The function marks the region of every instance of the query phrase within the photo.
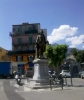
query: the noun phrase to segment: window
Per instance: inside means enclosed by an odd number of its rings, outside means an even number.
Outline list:
[[[2,49],[0,47],[0,52],[2,52]]]
[[[23,61],[23,56],[17,56],[17,61]]]
[[[31,37],[29,37],[29,43],[32,43],[33,38]]]
[[[34,50],[34,47],[33,46],[29,46],[29,50]]]
[[[34,56],[32,55],[30,56],[28,56],[28,60],[30,61],[34,60]]]
[[[20,26],[18,29],[18,33],[21,33],[22,32],[22,28]]]
[[[22,49],[22,47],[18,47],[18,51],[21,51]]]
[[[18,44],[21,44],[21,38],[18,38]]]
[[[29,27],[29,30],[33,30],[33,28],[31,27]]]
[[[2,58],[3,60],[3,55]]]

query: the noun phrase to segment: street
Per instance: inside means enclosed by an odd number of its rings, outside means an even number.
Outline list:
[[[67,79],[67,83],[69,86],[64,87],[63,91],[61,88],[62,87],[53,88],[52,90],[48,89],[42,89],[32,90],[27,87],[27,85],[19,86],[16,84],[15,80],[11,79],[0,79],[0,98],[2,98],[2,100],[48,100],[46,99],[51,100],[84,100],[84,80],[79,78],[73,78],[73,87],[69,85],[71,85],[71,83],[70,79]],[[26,82],[25,81],[25,79],[22,79],[22,83]]]

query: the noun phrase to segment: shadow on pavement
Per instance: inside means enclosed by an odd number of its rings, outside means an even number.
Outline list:
[[[84,87],[84,85],[75,85],[72,87]]]
[[[72,89],[65,89],[65,88],[62,90],[61,88],[58,90],[59,89],[53,90],[52,88],[52,91],[59,91],[70,90]]]
[[[24,84],[25,83],[20,83],[19,87],[20,86],[23,86]]]

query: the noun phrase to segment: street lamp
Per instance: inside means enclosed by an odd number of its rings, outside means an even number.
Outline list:
[[[72,73],[71,75],[71,79],[70,77],[71,81],[71,86],[73,86],[72,79]],[[71,73],[70,63],[69,65],[69,70]]]

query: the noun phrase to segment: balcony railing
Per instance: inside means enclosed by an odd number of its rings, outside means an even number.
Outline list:
[[[16,36],[20,35],[18,36],[22,35],[35,34],[39,34],[38,31],[39,30],[29,30],[31,31],[26,31],[22,33],[23,32],[20,33],[16,32],[14,33],[10,32],[9,35],[12,36]]]
[[[17,46],[24,45],[35,45],[37,43],[35,42],[24,42],[20,43],[16,42],[16,43],[13,42],[12,44],[16,46],[19,45]]]
[[[37,33],[38,33],[38,30],[28,30],[30,31],[25,31],[25,34]]]
[[[35,50],[28,50],[24,51],[8,51],[7,53],[8,55],[21,54],[30,54],[35,53]]]

